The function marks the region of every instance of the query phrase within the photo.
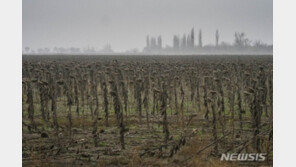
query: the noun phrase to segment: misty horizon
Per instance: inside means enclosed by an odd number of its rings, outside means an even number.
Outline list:
[[[259,40],[269,45],[273,45],[272,24],[272,0],[266,0],[258,1],[252,0],[248,1],[236,0],[215,1],[211,0],[207,1],[195,1],[191,0],[179,1],[153,1],[143,0],[137,1],[133,0],[129,1],[93,1],[87,0],[41,1],[27,0],[23,2],[23,49],[27,46],[35,50],[39,48],[70,47],[75,47],[82,48],[93,47],[97,50],[102,49],[105,45],[110,44],[114,52],[122,52],[137,48],[140,52],[146,45],[146,36],[162,36],[163,47],[169,46],[173,45],[173,36],[178,34],[181,38],[184,33],[188,33],[192,27],[197,33],[201,28],[203,35],[203,41],[204,45],[210,44],[215,45],[215,32],[217,28],[220,33],[220,41],[233,44],[235,32],[244,32],[249,39],[253,42]]]

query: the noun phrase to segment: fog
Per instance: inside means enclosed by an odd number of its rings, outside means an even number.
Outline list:
[[[273,44],[273,24],[272,20],[273,6],[272,0],[23,0],[23,48],[27,46],[36,50],[37,48],[46,47],[52,48],[57,47],[73,47],[84,48],[93,47],[96,49],[102,49],[106,44],[110,44],[113,50],[117,52],[121,52],[136,48],[141,51],[146,45],[146,36],[162,36],[162,46],[173,45],[173,36],[177,35],[181,36],[185,33],[189,33],[192,27],[197,33],[201,28],[203,35],[203,41],[204,45],[211,44],[215,45],[215,32],[218,28],[220,35],[220,40],[232,44],[234,40],[234,32],[245,32],[247,37],[253,41],[260,40],[268,44]]]

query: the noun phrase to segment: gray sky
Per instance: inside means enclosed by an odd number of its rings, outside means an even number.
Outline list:
[[[172,39],[174,34],[179,34],[181,37],[184,33],[188,33],[193,26],[197,35],[198,30],[202,28],[203,34],[203,43],[206,44],[210,43],[214,44],[214,34],[216,29],[219,29],[221,41],[232,42],[235,31],[245,32],[251,40],[261,40],[266,43],[272,44],[273,38],[273,5],[272,0],[23,0],[23,47],[28,46],[33,48],[44,47],[71,47],[69,46],[82,47],[93,46],[98,49],[102,48],[105,44],[110,43],[112,47],[115,51],[123,51],[134,48],[142,49],[145,45],[145,39],[146,35],[155,36],[162,35],[164,45],[172,45]]]

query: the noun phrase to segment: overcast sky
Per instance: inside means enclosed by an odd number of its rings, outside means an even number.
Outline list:
[[[204,44],[214,43],[214,34],[216,29],[219,29],[221,41],[232,43],[235,31],[245,32],[251,40],[261,40],[266,43],[272,44],[273,38],[273,17],[273,5],[272,0],[23,0],[23,47],[28,46],[35,49],[39,47],[69,47],[71,46],[83,48],[89,46],[93,46],[98,49],[102,48],[105,44],[110,43],[114,51],[123,51],[134,48],[142,49],[145,45],[145,39],[146,35],[155,36],[162,35],[164,45],[172,45],[172,39],[174,34],[182,36],[184,33],[188,33],[192,27],[197,31],[202,28]]]

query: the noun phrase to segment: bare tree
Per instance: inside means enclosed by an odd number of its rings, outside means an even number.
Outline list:
[[[202,30],[200,28],[199,33],[199,45],[198,43],[199,47],[203,47],[202,38]]]
[[[162,38],[163,37],[159,36],[158,35],[157,42],[158,49],[162,49]]]
[[[218,29],[217,28],[215,35],[215,43],[216,41],[215,46],[218,47],[219,45],[219,37],[220,37]]]
[[[247,38],[245,33],[243,32],[236,32],[234,36],[235,36],[234,45],[235,46],[242,47],[249,46],[251,41]]]
[[[194,39],[195,41],[194,36],[194,30],[192,27],[190,37],[190,47],[193,48],[194,48]]]

